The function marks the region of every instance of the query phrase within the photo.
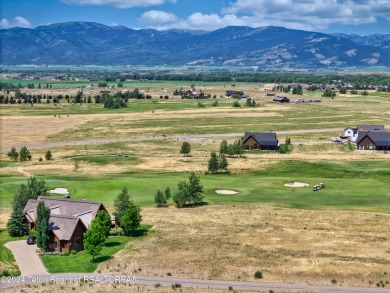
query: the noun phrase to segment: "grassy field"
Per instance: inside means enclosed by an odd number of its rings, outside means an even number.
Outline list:
[[[209,204],[227,204],[260,203],[284,207],[310,209],[354,210],[365,211],[388,212],[390,208],[390,200],[389,187],[390,163],[388,160],[364,161],[338,163],[320,162],[285,161],[272,164],[263,171],[250,171],[243,174],[200,175],[201,181],[205,189],[205,201]],[[38,177],[45,179],[51,188],[60,187],[66,187],[73,198],[102,201],[110,210],[116,196],[125,185],[128,189],[134,201],[142,206],[149,206],[154,205],[154,195],[158,189],[162,190],[169,186],[175,193],[178,181],[187,179],[189,173],[154,173],[146,172],[131,174],[115,174],[108,176],[48,176]],[[20,183],[27,181],[23,178],[7,177],[0,184],[0,189],[2,194],[0,204],[4,207],[9,207],[13,193]],[[324,181],[326,189],[313,193],[310,187],[306,188],[294,188],[284,187],[284,183],[296,181],[305,182],[314,185]],[[215,193],[215,189],[230,189],[240,192],[235,195],[220,195]]]
[[[65,273],[69,272],[80,273],[90,273],[95,271],[97,267],[112,258],[114,254],[126,247],[128,244],[140,239],[141,236],[147,235],[151,225],[142,224],[140,228],[133,233],[134,237],[122,236],[111,236],[107,239],[101,252],[95,259],[95,261],[92,261],[92,257],[84,251],[66,256],[60,255],[42,255],[41,260],[49,273]]]
[[[251,279],[255,270],[259,269],[265,272],[267,281],[305,282],[328,284],[333,277],[340,284],[366,285],[370,282],[378,282],[389,263],[385,232],[389,226],[388,217],[390,209],[390,156],[382,152],[361,152],[349,150],[347,144],[333,144],[331,138],[340,135],[345,127],[361,124],[377,124],[390,125],[389,94],[370,91],[368,96],[356,95],[337,95],[335,99],[321,98],[321,92],[305,92],[303,97],[286,94],[291,98],[319,98],[322,103],[294,104],[275,104],[257,84],[236,84],[235,89],[242,90],[255,99],[258,107],[252,108],[244,107],[232,108],[233,99],[219,98],[230,87],[226,84],[196,84],[203,92],[217,95],[218,107],[212,107],[213,99],[200,101],[207,107],[198,109],[197,100],[183,100],[176,97],[165,100],[159,100],[163,87],[169,87],[168,94],[180,86],[190,86],[190,83],[137,82],[126,84],[130,88],[137,87],[153,95],[153,100],[130,100],[127,109],[107,110],[100,105],[44,104],[31,106],[21,105],[0,105],[2,148],[31,146],[32,160],[25,162],[10,162],[4,150],[0,155],[0,227],[4,226],[10,213],[13,194],[30,174],[46,180],[50,188],[67,187],[72,198],[102,201],[111,212],[114,199],[124,186],[128,188],[133,200],[143,207],[144,222],[155,225],[156,233],[126,247],[120,258],[114,256],[107,267],[104,263],[97,269],[107,272],[115,269],[125,273],[141,267],[144,274],[165,275],[170,272],[176,276],[235,279]],[[287,136],[293,141],[293,151],[289,154],[247,152],[243,158],[228,158],[230,174],[205,175],[210,151],[217,151],[224,134],[231,143],[247,131],[263,132],[272,130],[282,132],[277,136],[282,144]],[[169,187],[175,193],[178,181],[187,179],[190,171],[197,171],[203,184],[206,206],[181,210],[175,209],[171,201],[169,208],[158,209],[153,207],[155,191]],[[52,271],[63,271],[63,267],[74,267],[76,257],[83,258],[82,254],[66,257],[44,256],[45,261]],[[192,147],[191,156],[183,157],[178,153],[183,140],[189,141]],[[311,187],[301,188],[284,187],[284,182],[307,182]],[[77,91],[78,84],[68,83],[53,91]],[[215,189],[229,189],[239,192],[234,195],[216,194]],[[325,182],[326,188],[317,192],[312,192],[311,185]],[[50,149],[55,159],[47,162],[43,156]],[[128,153],[128,157],[105,156],[105,154]],[[195,256],[195,251],[206,251]],[[48,143],[57,143],[49,148]]]

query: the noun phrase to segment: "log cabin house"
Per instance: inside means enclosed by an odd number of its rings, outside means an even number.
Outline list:
[[[37,200],[30,199],[27,203],[23,211],[29,230],[36,228],[37,210],[38,202],[43,201],[46,207],[50,209],[49,230],[50,240],[49,251],[62,253],[66,251],[71,253],[71,250],[81,251],[84,249],[83,244],[83,235],[99,211],[107,211],[103,204],[98,202],[83,200],[75,200],[67,198],[58,198],[46,196],[39,196]]]
[[[385,151],[389,151],[390,149],[390,133],[386,132],[359,132],[356,141],[357,149],[360,150],[370,150]]]
[[[271,132],[267,133],[249,132],[245,132],[243,140],[243,145],[245,150],[278,150],[278,144],[279,142],[276,136],[276,134]]]

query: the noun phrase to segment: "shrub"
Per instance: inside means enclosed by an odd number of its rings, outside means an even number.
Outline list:
[[[37,160],[42,161],[43,159],[41,157]]]
[[[112,229],[109,231],[109,235],[114,236],[122,236],[124,233],[122,228],[118,228],[116,229]]]
[[[254,276],[255,279],[259,279],[263,278],[262,272],[260,271],[256,271],[254,275]]]
[[[75,250],[71,250],[71,254],[77,254],[77,251]]]
[[[156,285],[155,283],[155,288],[158,288],[162,286],[160,285],[162,284],[158,283]]]
[[[69,255],[69,251],[66,251],[62,253],[62,256],[68,256]]]
[[[332,284],[336,284],[337,282],[337,280],[336,279],[332,279],[331,282]]]
[[[167,276],[171,276],[173,275],[169,272],[168,271]]]

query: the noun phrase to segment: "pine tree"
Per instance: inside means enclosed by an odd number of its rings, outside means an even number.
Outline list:
[[[162,191],[158,190],[155,196],[155,202],[158,207],[159,207],[163,206],[167,204],[167,200]]]
[[[191,172],[189,176],[189,196],[190,194],[189,201],[191,203],[201,203],[203,199],[203,194],[202,196],[203,191],[203,187],[200,183],[200,178],[193,172]]]
[[[215,152],[211,152],[210,156],[211,156],[208,162],[208,170],[210,173],[214,173],[218,172],[219,167],[219,163],[218,158]]]
[[[24,222],[23,210],[19,208],[13,210],[9,219],[7,223],[7,228],[9,235],[14,237],[17,236],[23,236],[26,230],[26,226]]]
[[[51,160],[52,158],[52,154],[50,150],[48,150],[45,155],[46,160]]]
[[[10,157],[11,160],[17,161],[18,157],[19,157],[19,153],[17,152],[15,147],[12,147],[10,151],[7,153],[8,157]]]
[[[181,208],[186,202],[187,197],[188,199],[188,183],[185,181],[179,181],[178,186],[178,190],[173,196],[173,200],[175,203],[177,207]]]
[[[31,160],[31,156],[30,152],[27,148],[26,146],[25,146],[20,149],[20,161],[22,161]]]
[[[116,219],[121,225],[121,220],[126,211],[129,206],[130,202],[130,196],[126,187],[123,187],[123,188],[120,194],[118,194],[118,195],[114,202],[115,211],[114,214],[116,218]]]
[[[227,154],[228,150],[228,145],[226,140],[223,140],[220,145],[220,154]]]
[[[184,155],[185,156],[189,155],[189,154],[191,151],[191,146],[189,142],[183,142],[182,146],[181,147],[180,153]]]
[[[223,170],[221,171],[226,171],[227,173],[228,162],[225,155],[223,154],[220,155],[219,169]]]
[[[37,227],[36,231],[37,239],[37,246],[45,251],[49,250],[49,225],[50,213],[50,209],[45,206],[43,201],[39,201],[37,208],[37,218],[36,223]]]
[[[168,186],[165,190],[165,197],[168,201],[171,197],[171,192],[169,187]]]

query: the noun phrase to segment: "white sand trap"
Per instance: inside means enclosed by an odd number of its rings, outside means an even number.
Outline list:
[[[215,190],[216,193],[219,194],[227,195],[238,194],[239,192],[232,190]]]
[[[55,188],[54,190],[50,190],[49,193],[53,193],[65,195],[69,195],[69,193],[68,189],[64,188]]]
[[[291,182],[289,183],[285,183],[284,186],[291,187],[305,187],[309,186],[309,184],[301,182]]]

